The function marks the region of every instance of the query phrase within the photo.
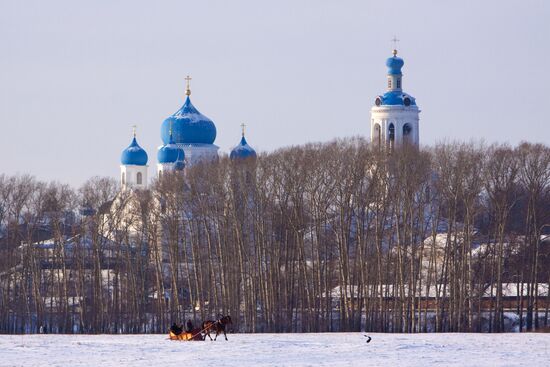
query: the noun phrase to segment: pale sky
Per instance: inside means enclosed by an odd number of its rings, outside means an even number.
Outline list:
[[[215,143],[226,153],[240,140],[240,123],[247,123],[247,141],[258,151],[271,151],[282,147],[357,135],[369,137],[369,112],[376,96],[386,90],[386,58],[391,56],[392,38],[397,35],[399,55],[405,59],[403,90],[415,97],[420,108],[420,145],[433,145],[437,141],[483,139],[487,142],[550,142],[550,106],[548,62],[550,58],[550,0],[494,1],[282,1],[51,1],[0,0],[0,174],[30,173],[43,180],[55,180],[77,186],[93,175],[119,177],[120,152],[131,143],[132,124],[138,124],[138,140],[149,156],[149,176],[155,175],[161,123],[184,103],[185,75],[191,75],[192,103],[215,122],[218,133]]]

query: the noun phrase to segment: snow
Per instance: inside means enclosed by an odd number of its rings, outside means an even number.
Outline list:
[[[521,293],[525,298],[528,294],[528,289],[530,285],[529,283],[518,284],[516,283],[502,283],[502,293],[504,297],[518,297]],[[539,297],[543,297],[548,295],[549,288],[549,283],[538,283],[537,285]],[[492,291],[492,296],[496,297],[496,283],[492,289],[488,285],[484,293],[484,297],[491,297],[491,289]]]
[[[175,365],[195,366],[204,365],[227,366],[433,366],[548,366],[550,359],[550,334],[537,333],[507,334],[369,334],[373,339],[368,345],[363,333],[312,333],[308,334],[228,334],[229,342],[218,337],[218,341],[192,342],[171,341],[164,335],[0,335],[0,366],[145,366],[149,367]]]
[[[516,283],[502,283],[502,297],[517,297],[521,293],[525,298],[528,294],[529,283],[518,284]],[[380,286],[382,289],[382,294],[390,296],[394,294],[394,286],[399,295],[401,292],[401,288],[392,284],[384,284],[382,285],[370,285],[366,287],[367,295],[380,293]],[[443,284],[430,285],[428,292],[425,285],[416,287],[416,295],[422,297],[427,297],[435,298],[436,294],[442,295],[444,289]],[[349,285],[345,288],[347,297],[358,298],[360,288],[355,285]],[[550,283],[538,283],[538,293],[539,297],[547,297],[550,289]],[[491,290],[490,285],[483,285],[484,289],[483,297],[490,298],[492,289],[492,297],[496,297],[496,283]],[[336,286],[331,290],[330,294],[331,298],[338,300],[342,295],[342,287]],[[409,284],[403,284],[403,296],[409,297]],[[449,296],[451,291],[449,286],[446,287],[446,295]],[[475,284],[474,287],[477,288],[481,285]],[[326,293],[323,293],[322,297],[326,297]]]

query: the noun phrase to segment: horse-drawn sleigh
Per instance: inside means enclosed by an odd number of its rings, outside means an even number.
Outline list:
[[[226,326],[232,324],[231,316],[226,316],[220,315],[221,317],[217,320],[208,320],[203,322],[200,328],[192,328],[184,331],[182,327],[173,328],[175,324],[170,328],[169,335],[169,340],[192,341],[204,341],[207,335],[210,339],[210,340],[216,340],[218,335],[223,334],[226,340],[228,340],[226,334]],[[215,338],[213,339],[210,334],[211,332],[215,332]]]

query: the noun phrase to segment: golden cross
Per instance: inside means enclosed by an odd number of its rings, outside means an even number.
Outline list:
[[[393,42],[393,55],[396,56],[397,54],[397,42],[401,41],[395,37],[397,36],[394,35],[394,38],[390,41]]]
[[[133,136],[136,137],[136,133],[137,125],[132,125],[133,131]]]
[[[245,134],[245,129],[246,125],[243,123],[240,125],[242,129],[242,136],[246,135]]]
[[[190,80],[192,80],[192,79],[188,74],[185,79],[186,81],[186,93],[185,93],[188,97],[191,93],[190,86]]]

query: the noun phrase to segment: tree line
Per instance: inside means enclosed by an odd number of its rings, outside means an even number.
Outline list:
[[[135,333],[164,333],[172,322],[191,319],[197,322],[227,314],[233,318],[235,332],[267,332],[375,331],[380,332],[506,331],[512,326],[523,332],[549,326],[550,241],[544,241],[544,235],[550,233],[550,148],[544,145],[523,143],[516,147],[475,143],[443,143],[420,150],[406,147],[389,152],[373,147],[362,139],[358,138],[286,148],[259,155],[257,159],[231,161],[226,157],[166,175],[152,183],[147,190],[122,190],[114,179],[93,177],[78,189],[56,182],[42,182],[29,175],[0,176],[0,333],[38,332]]]

